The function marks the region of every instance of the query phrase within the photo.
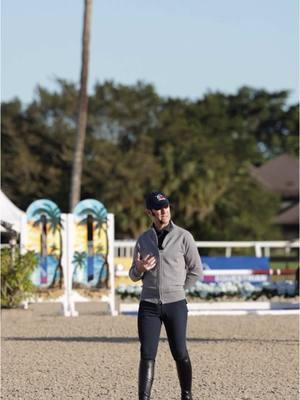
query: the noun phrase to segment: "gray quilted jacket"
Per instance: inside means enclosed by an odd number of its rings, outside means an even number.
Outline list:
[[[160,303],[170,303],[185,299],[185,290],[191,287],[196,281],[202,277],[202,266],[200,257],[192,235],[186,230],[177,226],[171,221],[169,232],[164,239],[161,250],[158,247],[158,241],[156,233],[153,227],[143,233],[138,239],[134,251],[133,262],[129,272],[130,278],[134,281],[142,280],[143,284],[142,288],[141,299]],[[139,273],[135,265],[135,261],[138,251],[143,258],[149,254],[155,256],[157,261],[156,266],[152,269],[143,273]]]

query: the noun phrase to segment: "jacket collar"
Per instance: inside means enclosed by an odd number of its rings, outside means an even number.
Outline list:
[[[168,232],[169,232],[173,230],[175,225],[171,219],[168,225],[168,226],[163,229],[164,230]],[[151,227],[155,232],[156,230],[156,229],[153,223]]]

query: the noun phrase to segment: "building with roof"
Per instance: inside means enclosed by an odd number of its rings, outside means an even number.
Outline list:
[[[299,238],[299,160],[288,154],[284,154],[273,159],[258,167],[251,167],[251,175],[266,189],[281,196],[281,206],[280,211],[275,220],[275,223],[280,225],[284,238],[289,239],[294,239]]]

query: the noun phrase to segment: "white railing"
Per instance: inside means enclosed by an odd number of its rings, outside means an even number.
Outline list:
[[[298,238],[297,240],[290,241],[196,241],[197,248],[224,248],[225,256],[230,258],[233,249],[242,248],[252,248],[256,257],[260,257],[264,256],[269,257],[271,254],[271,249],[284,249],[285,255],[290,255],[291,249],[295,248],[299,249],[300,242]],[[136,241],[134,240],[115,240],[114,245],[114,257],[132,257],[134,248]]]
[[[114,257],[132,257],[133,255],[134,248],[136,241],[134,240],[115,240],[114,243]]]
[[[290,255],[291,249],[299,249],[300,245],[300,241],[298,239],[293,241],[196,241],[197,248],[224,248],[224,255],[227,257],[231,257],[233,249],[242,248],[253,248],[254,254],[255,256],[260,257],[264,256],[269,257],[271,254],[271,249],[280,248],[284,250],[286,256]],[[114,257],[132,257],[136,240],[114,240]],[[1,244],[0,247],[3,248],[10,248],[10,244]]]

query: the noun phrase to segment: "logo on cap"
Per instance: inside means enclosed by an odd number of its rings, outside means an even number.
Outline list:
[[[166,197],[164,195],[160,194],[159,194],[156,196],[157,200],[162,201],[162,200],[166,200]]]

